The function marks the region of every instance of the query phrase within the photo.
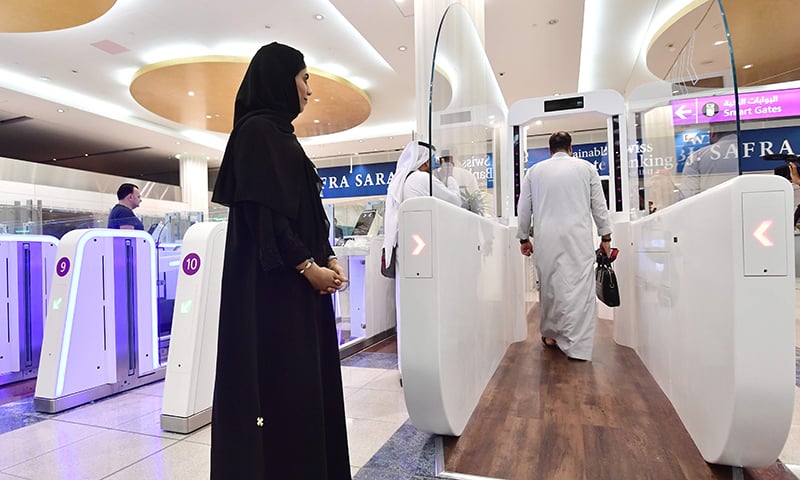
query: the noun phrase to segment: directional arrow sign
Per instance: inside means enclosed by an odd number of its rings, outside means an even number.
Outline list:
[[[180,302],[180,313],[185,314],[189,313],[191,309],[192,300],[191,299]]]
[[[59,297],[55,299],[54,299],[52,304],[53,308],[53,310],[58,310],[60,307],[63,300],[63,297]]]
[[[414,241],[415,241],[416,245],[412,251],[412,255],[417,256],[421,253],[424,248],[425,248],[426,244],[422,238],[417,234],[412,234],[411,236]]]
[[[765,246],[770,247],[774,245],[773,241],[767,237],[766,233],[768,229],[772,226],[773,222],[772,220],[764,220],[753,233],[753,235],[761,244]]]
[[[685,104],[681,104],[674,112],[675,116],[676,116],[683,120],[686,120],[687,116],[692,114],[692,109],[688,108]]]

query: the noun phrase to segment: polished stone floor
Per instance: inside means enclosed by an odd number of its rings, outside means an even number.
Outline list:
[[[194,480],[209,477],[210,425],[188,435],[163,432],[159,426],[163,381],[152,384],[55,415],[36,413],[31,405],[35,382],[31,380],[0,388],[0,480],[99,479],[147,479]],[[342,367],[351,467],[354,480],[435,480],[435,436],[416,430],[409,421],[399,376],[394,338],[344,360]],[[793,425],[780,459],[796,476],[800,473],[800,388],[796,388]],[[800,386],[800,348],[797,348],[797,385]],[[799,294],[796,318],[800,319],[800,296]],[[800,346],[800,327],[797,341]]]
[[[55,415],[37,413],[33,409],[32,392],[0,405],[0,480],[135,479],[196,480],[209,477],[210,425],[188,435],[183,435],[161,431],[159,424],[164,381],[160,381]],[[396,366],[396,353],[362,353],[343,364],[342,371],[352,474],[361,479],[414,478],[416,472],[432,477],[432,448],[417,445],[424,436],[407,424],[408,417]],[[405,463],[386,460],[401,457]],[[368,467],[368,473],[358,475],[359,470]],[[347,366],[355,362],[360,366]]]

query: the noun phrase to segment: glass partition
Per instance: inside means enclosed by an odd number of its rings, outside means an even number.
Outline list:
[[[712,187],[753,168],[739,152],[740,112],[744,112],[737,91],[736,72],[725,15],[719,1],[708,0],[678,13],[664,24],[650,25],[649,38],[641,53],[627,89],[629,138],[628,153],[630,184],[630,202],[633,218],[651,213]]]
[[[453,176],[459,184],[464,207],[481,215],[492,216],[499,213],[497,206],[499,178],[498,164],[499,146],[505,127],[507,108],[498,84],[485,53],[484,47],[469,15],[462,5],[456,3],[449,6],[441,21],[434,48],[429,105],[429,128],[428,137],[437,150],[437,154],[443,166],[435,174],[443,178],[452,168]]]

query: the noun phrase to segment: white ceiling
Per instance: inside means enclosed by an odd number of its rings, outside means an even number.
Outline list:
[[[163,161],[164,171],[177,168],[176,154],[205,155],[215,167],[224,149],[225,135],[197,131],[195,137],[187,136],[186,128],[146,111],[133,100],[127,86],[135,71],[148,64],[175,58],[214,54],[251,56],[259,46],[276,40],[303,50],[308,64],[340,75],[363,87],[372,100],[372,114],[365,123],[345,133],[303,140],[311,158],[400,149],[410,137],[414,122],[414,21],[412,0],[227,0],[119,0],[107,14],[89,24],[56,32],[0,34],[0,142],[0,155],[11,156],[8,152],[20,152],[15,158],[39,155],[31,160],[42,161],[66,155],[43,139],[21,133],[3,136],[3,120],[26,116],[34,120],[14,123],[49,126],[48,138],[62,136],[73,140],[73,151],[83,143],[87,153],[98,161],[118,163],[124,176],[134,176],[137,165],[126,162],[122,153],[105,158],[89,148],[123,149],[144,147]],[[584,0],[485,0],[485,40],[487,53],[507,104],[523,98],[578,92],[579,83],[592,89],[611,88],[624,92],[632,81],[647,81],[648,74],[634,73],[634,66],[641,65],[640,48],[652,28],[651,21],[675,12],[693,0],[591,0],[591,7],[602,6],[587,30],[584,25]],[[109,41],[128,50],[113,55],[91,44]],[[591,57],[601,61],[599,66],[590,67],[581,65]],[[93,145],[91,140],[101,140],[109,145]],[[313,18],[317,13],[326,17],[320,21]],[[140,160],[142,167],[155,159]]]

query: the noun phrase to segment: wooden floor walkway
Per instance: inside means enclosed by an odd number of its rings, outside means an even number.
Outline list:
[[[606,320],[598,320],[593,362],[570,361],[559,350],[546,348],[542,345],[538,328],[539,309],[535,306],[529,313],[529,338],[510,347],[484,393],[461,438],[444,437],[446,471],[511,480],[569,480],[688,479],[692,480],[740,478],[758,480],[785,480],[797,478],[777,461],[772,467],[734,472],[732,467],[708,464],[702,458],[669,401],[633,350],[616,344],[613,340],[613,323]]]

